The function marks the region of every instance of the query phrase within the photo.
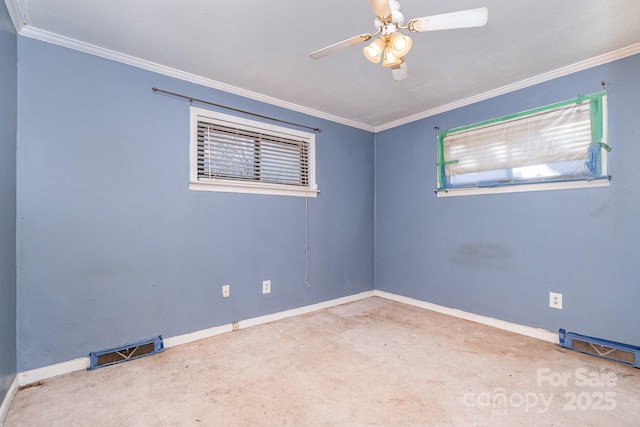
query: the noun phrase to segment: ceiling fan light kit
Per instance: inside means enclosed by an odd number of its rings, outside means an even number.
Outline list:
[[[319,59],[341,49],[374,39],[369,45],[363,48],[364,56],[373,63],[378,63],[382,60],[382,67],[391,67],[393,80],[402,80],[408,76],[408,71],[404,57],[410,50],[412,46],[412,40],[409,36],[402,34],[399,30],[407,30],[411,32],[420,32],[485,26],[488,20],[488,12],[487,8],[482,8],[430,16],[410,20],[407,26],[403,26],[404,16],[400,11],[400,3],[396,0],[369,0],[372,9],[376,16],[374,24],[377,29],[376,34],[363,34],[343,41],[311,53],[310,58]]]
[[[381,66],[391,66],[395,59],[393,58],[402,58],[408,53],[412,45],[412,39],[397,32],[390,36],[376,37],[372,43],[364,48],[363,53],[368,60],[374,63],[379,63],[382,58],[382,54],[384,53],[384,60]]]

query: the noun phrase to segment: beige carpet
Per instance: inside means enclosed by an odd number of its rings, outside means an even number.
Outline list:
[[[344,425],[372,426],[417,425],[563,425],[640,426],[640,372],[634,368],[565,350],[553,344],[375,297],[305,315],[233,332],[171,349],[157,355],[89,372],[77,372],[57,377],[17,392],[4,426],[243,426],[266,425],[323,426]]]

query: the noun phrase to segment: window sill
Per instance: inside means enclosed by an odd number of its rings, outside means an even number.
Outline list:
[[[316,198],[320,190],[309,188],[292,187],[284,185],[271,184],[262,184],[239,182],[195,182],[191,181],[189,185],[189,190],[194,191],[227,192],[235,193],[252,194],[291,196]]]
[[[450,189],[446,191],[437,191],[437,197],[449,197],[494,194],[524,192],[541,191],[560,190],[573,189],[590,188],[607,187],[611,184],[609,179],[595,179],[593,180],[586,180],[559,182],[528,184],[511,185],[507,186],[485,187]]]

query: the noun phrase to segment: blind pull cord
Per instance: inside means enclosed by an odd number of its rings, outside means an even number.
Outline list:
[[[307,287],[310,287],[309,276],[309,261],[308,242],[309,244],[308,237],[308,196],[305,196],[305,244],[304,248],[305,254],[305,283]]]

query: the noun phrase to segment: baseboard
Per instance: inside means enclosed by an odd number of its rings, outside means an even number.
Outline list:
[[[22,372],[18,374],[19,386],[23,386],[35,383],[39,381],[54,377],[60,375],[76,371],[85,370],[89,367],[89,356],[72,360],[27,371]]]
[[[371,290],[357,294],[332,300],[311,305],[288,310],[272,314],[245,320],[239,322],[239,328],[244,328],[254,326],[288,318],[305,314],[361,300],[375,296],[375,291]]]
[[[239,329],[244,329],[250,327],[317,311],[336,306],[365,299],[374,296],[374,291],[367,291],[361,293],[336,299],[258,317],[238,321]],[[19,386],[23,386],[60,375],[76,371],[84,370],[89,367],[89,357],[85,357],[44,367],[19,373],[17,377]],[[233,330],[233,324],[226,324],[183,335],[165,338],[163,339],[164,347],[169,348],[196,341],[229,332]]]
[[[297,316],[364,299],[374,296],[422,308],[516,333],[558,344],[558,334],[551,332],[480,315],[382,291],[372,290],[349,296],[284,311],[248,319],[238,321],[238,328],[243,329],[292,317]],[[17,375],[16,388],[67,373],[87,369],[89,365],[89,356],[28,371],[22,372]],[[226,324],[187,334],[167,338],[163,340],[165,348],[170,348],[233,331],[233,324]]]
[[[430,310],[436,312],[467,320],[505,330],[556,344],[560,341],[558,333],[509,322],[460,310],[438,305],[420,300],[390,293],[385,291],[375,290],[374,296]]]
[[[309,313],[340,305],[365,299],[374,296],[374,291],[366,291],[361,293],[319,303],[288,310],[248,319],[238,321],[238,329],[242,329]],[[223,325],[178,336],[163,339],[166,348],[173,347],[207,338],[229,332],[233,330],[233,324]]]
[[[14,397],[18,390],[19,385],[18,380],[18,376],[16,375],[3,400],[0,406],[0,426],[3,426],[10,407]]]

